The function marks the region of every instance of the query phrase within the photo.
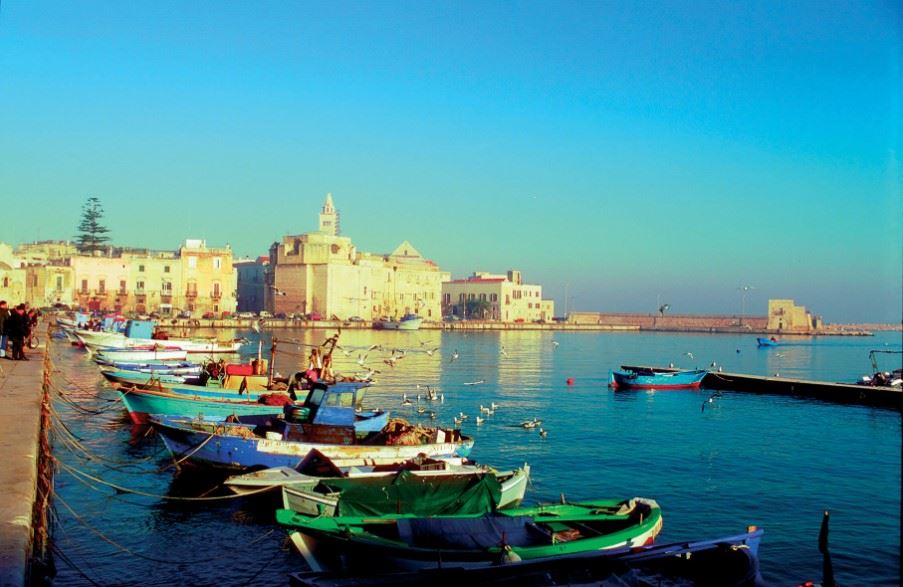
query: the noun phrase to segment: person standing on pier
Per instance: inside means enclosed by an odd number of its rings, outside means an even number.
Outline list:
[[[0,358],[6,357],[7,345],[7,335],[5,329],[5,324],[10,315],[6,300],[0,300]]]
[[[5,331],[12,344],[12,360],[28,360],[24,353],[24,342],[28,334],[29,328],[28,319],[25,314],[25,309],[24,304],[19,304],[14,310],[4,324]]]

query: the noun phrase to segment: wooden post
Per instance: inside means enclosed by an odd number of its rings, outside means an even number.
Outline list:
[[[271,351],[270,363],[268,373],[268,382],[267,386],[268,388],[272,387],[274,374],[275,362],[276,351],[277,345],[277,339],[275,336],[272,340]]]

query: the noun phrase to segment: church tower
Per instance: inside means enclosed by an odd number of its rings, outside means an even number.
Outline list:
[[[340,234],[339,227],[339,215],[334,207],[331,193],[327,193],[319,218],[319,231],[336,237]]]

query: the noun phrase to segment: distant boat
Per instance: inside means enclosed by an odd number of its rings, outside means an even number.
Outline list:
[[[609,384],[612,388],[637,389],[695,389],[700,387],[702,380],[708,372],[700,369],[692,370],[659,369],[651,368],[633,367],[629,369],[610,371]]]
[[[779,346],[780,343],[773,337],[771,338],[758,337],[756,340],[759,347],[770,347]]]
[[[419,330],[424,319],[415,314],[405,314],[400,320],[393,320],[386,318],[374,321],[373,326],[374,329],[389,330]]]

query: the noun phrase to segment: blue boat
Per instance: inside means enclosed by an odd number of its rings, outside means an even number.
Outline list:
[[[198,375],[204,370],[204,366],[196,363],[186,361],[182,362],[141,362],[107,361],[95,356],[95,362],[101,367],[110,367],[121,370],[147,372],[175,374],[185,374]]]
[[[206,421],[218,422],[229,419],[245,423],[258,423],[261,418],[249,418],[253,416],[260,416],[264,419],[276,417],[284,412],[284,405],[269,405],[245,398],[194,398],[186,396],[145,390],[133,389],[126,391],[118,391],[132,421],[137,424],[147,424],[149,414],[164,414],[194,418],[201,418]]]
[[[770,338],[758,337],[757,342],[758,347],[770,347],[779,346],[780,343],[774,338]]]
[[[256,426],[230,422],[218,422],[166,415],[150,415],[148,419],[174,457],[187,460],[198,465],[237,470],[244,470],[254,467],[296,467],[311,449],[316,449],[334,461],[350,458],[372,459],[376,462],[397,462],[423,455],[430,457],[453,456],[467,457],[473,445],[473,440],[460,434],[459,430],[427,429],[411,426],[400,420],[394,420],[383,426],[384,420],[375,415],[369,418],[355,410],[357,390],[341,390],[314,388],[301,406],[287,406],[284,419],[275,418]]]
[[[637,367],[626,368],[622,366],[622,370],[611,370],[609,377],[609,384],[612,388],[635,389],[695,389],[699,388],[708,371],[699,369],[691,370],[666,369]]]

